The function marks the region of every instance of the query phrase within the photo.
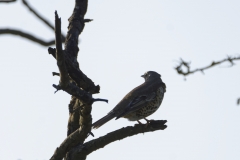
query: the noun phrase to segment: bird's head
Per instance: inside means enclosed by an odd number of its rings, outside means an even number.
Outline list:
[[[155,79],[161,79],[161,75],[154,71],[150,71],[146,72],[144,75],[140,76],[142,77],[146,80],[145,81],[157,80]]]

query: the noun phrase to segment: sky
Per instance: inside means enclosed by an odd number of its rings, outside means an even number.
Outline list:
[[[168,128],[163,131],[141,134],[112,143],[88,156],[88,159],[95,159],[118,160],[122,159],[129,160],[135,159],[142,160],[162,160],[224,160],[228,159],[238,160],[240,156],[240,106],[237,106],[237,98],[240,98],[239,86],[240,78],[240,63],[236,62],[235,66],[229,68],[229,62],[205,71],[205,74],[198,73],[188,76],[185,81],[183,76],[177,74],[174,68],[178,63],[180,58],[191,62],[191,67],[196,68],[206,66],[212,62],[224,59],[229,55],[235,56],[240,54],[240,9],[239,11],[240,1],[234,0],[225,1],[221,0],[181,0],[153,0],[149,1],[143,0],[124,1],[120,0],[109,1],[105,0],[90,0],[86,17],[95,20],[87,25],[80,37],[81,41],[79,45],[80,50],[78,58],[81,70],[97,84],[101,86],[100,94],[93,95],[97,98],[105,98],[109,100],[108,104],[99,102],[93,104],[92,116],[94,121],[106,115],[130,90],[144,82],[140,76],[150,70],[160,73],[168,89],[160,108],[148,119],[167,120]],[[59,77],[53,77],[51,72],[58,72],[55,59],[47,53],[47,48],[17,36],[7,35],[0,35],[1,54],[0,63],[1,82],[0,121],[0,160],[47,160],[53,155],[54,151],[67,136],[68,106],[71,97],[66,92],[60,91],[55,94],[52,84],[58,84]],[[19,2],[0,5],[0,28],[13,28],[28,32],[45,40],[54,40],[54,32],[38,20]],[[72,13],[74,1],[53,0],[50,2],[46,0],[38,1],[28,0],[29,4],[35,8],[40,14],[54,24],[54,13],[56,9],[62,20],[62,32],[67,33],[68,19]],[[96,138],[114,130],[127,126],[132,126],[136,123],[124,119],[110,121],[100,128],[93,131]],[[94,139],[90,136],[86,141]]]

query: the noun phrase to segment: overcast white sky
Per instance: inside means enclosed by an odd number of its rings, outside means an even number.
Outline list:
[[[109,103],[94,103],[92,115],[95,122],[114,107],[126,93],[143,82],[140,75],[149,70],[154,70],[161,74],[163,80],[167,86],[167,91],[160,109],[148,119],[159,119],[168,120],[166,130],[142,134],[113,143],[91,154],[87,159],[126,160],[160,160],[240,160],[240,106],[236,106],[236,100],[240,97],[239,86],[240,78],[239,74],[240,63],[231,68],[227,68],[228,63],[222,65],[206,71],[205,75],[198,73],[187,77],[187,81],[173,69],[180,57],[191,62],[193,68],[205,66],[213,60],[220,60],[229,55],[236,55],[240,53],[240,1],[236,0],[167,0],[130,0],[126,1],[120,0],[90,0],[86,18],[95,19],[86,25],[81,37],[80,51],[78,59],[82,70],[97,84],[101,85],[101,93],[94,97],[109,99]],[[1,56],[0,63],[1,82],[0,121],[0,160],[46,160],[51,157],[55,149],[65,139],[67,130],[69,95],[61,90],[55,94],[52,84],[58,84],[59,78],[50,76],[52,71],[58,72],[56,61],[47,53],[47,48],[16,36],[0,35]],[[54,38],[54,33],[32,15],[20,2],[9,4],[0,4],[0,28],[13,28],[32,33],[38,37],[49,40]],[[73,9],[74,1],[54,0],[50,1],[44,0],[39,1],[29,0],[29,4],[54,24],[54,11],[57,10],[59,15],[62,19],[62,31],[66,33],[69,18]],[[96,138],[117,129],[135,124],[124,119],[111,121],[99,129],[93,131]]]

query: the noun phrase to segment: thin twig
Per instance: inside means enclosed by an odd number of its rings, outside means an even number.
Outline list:
[[[27,2],[26,0],[22,0],[23,4],[38,18],[43,22],[49,27],[53,30],[54,30],[54,26],[44,18],[41,16],[40,15],[40,14],[35,11]]]
[[[18,35],[22,37],[37,43],[44,46],[50,46],[55,44],[55,41],[53,40],[49,41],[45,41],[31,34],[15,29],[3,28],[4,29],[0,29],[0,34],[7,34]],[[54,26],[52,25],[44,18],[38,13],[28,4],[26,0],[22,0],[23,4],[39,19],[50,28],[53,30],[54,30]],[[11,2],[15,2],[16,0],[11,1],[9,0],[1,0],[0,2],[8,3]],[[62,43],[65,42],[65,37],[61,32]]]
[[[52,72],[52,75],[55,76],[60,76],[60,73],[54,72]]]
[[[192,74],[196,72],[200,72],[204,73],[204,71],[208,69],[221,64],[225,62],[229,62],[230,64],[229,68],[230,66],[231,68],[234,64],[235,66],[234,61],[240,60],[240,56],[233,57],[229,56],[228,57],[222,60],[218,61],[213,61],[212,63],[205,67],[194,69],[196,70],[191,70],[190,64],[192,63],[188,62],[187,62],[182,59],[180,59],[180,64],[177,66],[175,68],[179,75],[180,74],[184,76],[186,76]],[[184,67],[188,70],[187,71],[183,71],[183,67]]]
[[[16,0],[0,0],[0,3],[7,3],[16,2]]]
[[[54,26],[48,21],[44,18],[43,19],[43,15],[42,17],[38,12],[37,14],[37,11],[30,6],[26,0],[22,0],[23,3],[30,11],[31,12],[39,19],[44,23],[50,28],[54,31]],[[65,40],[65,36],[61,33],[62,42],[66,41]]]
[[[32,41],[42,45],[45,46],[50,46],[55,44],[55,40],[47,41],[41,40],[41,39],[36,37],[31,34],[24,32],[23,32],[19,30],[13,29],[3,28],[5,29],[0,29],[0,34],[8,34],[17,35]]]

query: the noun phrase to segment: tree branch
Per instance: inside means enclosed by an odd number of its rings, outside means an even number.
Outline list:
[[[31,34],[14,29],[4,28],[5,29],[0,29],[0,34],[7,34],[18,35],[22,37],[37,43],[44,46],[50,46],[54,44],[56,42],[53,40],[49,41],[45,41],[41,39],[36,37]],[[41,16],[31,7],[29,5],[26,0],[22,0],[23,4],[39,19],[50,28],[53,30],[54,30],[54,26],[49,23],[46,19]],[[62,42],[64,42],[66,38],[65,37],[61,32],[61,34]],[[9,3],[10,2],[15,2],[15,0],[12,1],[8,0],[10,1],[5,0],[7,1],[0,1],[1,2]]]
[[[72,154],[76,159],[80,159],[81,157],[85,157],[89,154],[115,141],[119,140],[132,136],[136,135],[140,133],[151,132],[159,130],[163,130],[167,128],[168,127],[164,124],[168,121],[164,120],[156,120],[158,121],[150,120],[152,121],[148,124],[135,124],[134,126],[130,126],[123,128],[120,129],[107,134],[106,135],[90,141],[78,146]]]
[[[68,127],[67,136],[68,136],[75,131],[80,127],[80,123],[79,123],[81,111],[79,110],[82,109],[81,106],[80,101],[78,101],[76,97],[72,96],[72,98],[69,105],[69,114]]]
[[[45,41],[38,38],[28,33],[20,31],[20,30],[13,29],[3,28],[5,29],[0,29],[0,34],[8,34],[17,35],[32,41],[35,42],[44,46],[49,46],[55,44],[55,41],[53,40],[49,41]]]
[[[91,104],[95,101],[94,100],[92,97],[92,95],[85,91],[80,89],[75,83],[70,81],[70,77],[68,76],[68,72],[66,68],[65,59],[65,55],[63,49],[62,51],[61,34],[61,20],[58,16],[57,12],[55,12],[55,27],[56,27],[55,31],[56,41],[55,39],[56,47],[56,57],[57,63],[60,73],[60,78],[59,85],[53,85],[53,87],[57,89],[57,91],[62,89],[63,90],[79,99],[83,101],[83,103],[90,104]]]
[[[26,0],[22,0],[22,2],[29,10],[31,12],[39,19],[43,22],[50,28],[54,31],[54,26],[49,23],[51,22],[49,22],[39,14],[28,4]]]
[[[200,68],[193,70],[191,70],[190,64],[192,63],[188,62],[187,62],[181,59],[180,60],[180,64],[177,66],[175,68],[179,75],[180,74],[184,76],[188,76],[186,75],[192,74],[196,72],[197,72],[201,71],[200,72],[204,73],[204,71],[208,69],[221,64],[221,63],[228,62],[230,63],[230,67],[233,67],[231,66],[235,65],[233,61],[240,60],[240,56],[232,57],[228,56],[228,57],[222,60],[218,61],[214,61],[209,65],[205,67]],[[184,67],[188,70],[187,71],[183,71],[183,67]]]
[[[65,45],[65,60],[68,73],[71,78],[78,86],[84,90],[93,94],[95,93],[99,93],[100,87],[99,85],[95,86],[94,82],[83,73],[79,68],[79,64],[77,60],[78,52],[79,51],[78,44],[78,38],[84,28],[85,24],[85,22],[89,22],[91,20],[85,19],[87,20],[84,20],[84,16],[87,10],[87,4],[88,4],[87,0],[76,0],[74,9],[73,13],[69,19],[68,33],[67,33]],[[56,50],[53,48],[49,48],[49,54],[53,55],[54,58],[56,58],[55,54]]]
[[[7,3],[16,2],[16,0],[0,0],[0,3]]]
[[[52,160],[62,160],[62,159],[68,151],[74,147],[75,147],[80,144],[84,144],[83,143],[86,138],[88,134],[91,130],[92,119],[91,116],[91,109],[92,109],[91,105],[85,105],[82,110],[82,115],[80,119],[80,125],[81,127],[67,137],[62,143],[55,151],[54,155],[49,159]]]
[[[65,159],[70,159],[72,151],[76,146],[83,143],[89,133],[91,133],[92,123],[91,111],[92,109],[92,103],[96,101],[102,101],[102,99],[93,99],[91,92],[96,93],[96,87],[91,80],[84,82],[87,84],[88,88],[87,88],[80,83],[78,87],[76,84],[76,79],[74,79],[76,75],[71,75],[73,69],[80,71],[78,61],[77,63],[78,43],[78,37],[81,32],[78,31],[83,29],[83,24],[79,23],[79,19],[82,20],[86,11],[87,4],[87,0],[76,0],[75,7],[71,20],[69,20],[70,25],[69,30],[67,35],[67,39],[65,43],[65,48],[64,52],[62,49],[61,40],[60,32],[61,34],[61,21],[56,12],[55,13],[55,27],[56,45],[56,49],[50,48],[48,50],[51,55],[56,58],[58,67],[60,72],[60,80],[59,85],[53,85],[57,90],[61,89],[72,95],[78,99],[72,99],[69,106],[69,114],[70,112],[69,121],[68,136],[66,140],[57,148],[54,154],[51,159],[55,160],[59,159],[60,160],[66,155]],[[94,91],[92,88],[88,89],[93,83],[94,87]],[[75,112],[77,107],[78,109],[79,112]],[[70,126],[73,124],[75,127]],[[73,110],[75,106],[75,111]],[[89,90],[91,91],[89,94]]]
[[[31,12],[39,19],[44,23],[50,28],[54,31],[54,26],[49,23],[51,22],[49,22],[38,13],[34,10],[36,9],[34,9],[30,6],[26,0],[22,0],[22,2],[29,10]],[[65,37],[61,32],[62,40],[62,42],[64,42],[66,38]]]
[[[58,16],[57,12],[55,10],[55,35],[56,53],[56,57],[57,63],[60,73],[60,81],[59,83],[61,87],[66,88],[70,80],[65,64],[65,60],[64,55],[62,48],[61,31],[61,20]]]
[[[68,54],[67,55],[65,51],[65,61],[68,72],[68,73],[71,78],[78,86],[86,91],[91,93],[92,94],[99,93],[100,87],[99,85],[95,86],[94,82],[89,78],[79,69],[78,63],[77,61],[77,65],[75,64],[73,64],[73,59],[70,58]],[[49,54],[51,54],[55,59],[56,57],[56,49],[49,47],[48,50]]]
[[[85,22],[84,17],[86,13],[88,4],[87,0],[77,0],[75,1],[75,5],[72,16],[67,20],[69,21],[68,32],[66,38],[65,46],[65,50],[68,56],[67,65],[68,63],[69,69],[69,74],[72,79],[78,84],[78,86],[89,92],[93,94],[95,93],[99,93],[100,88],[97,84],[97,86],[93,83],[91,79],[90,79],[79,69],[79,65],[77,60],[79,48],[78,47],[78,38],[85,26]]]
[[[81,138],[83,133],[82,134],[81,129],[76,130],[76,131],[67,137],[63,142],[56,150],[54,154],[51,158],[50,160],[61,160],[61,159],[71,148],[72,147],[77,146],[72,153],[72,157],[74,157],[74,159],[81,159],[94,151],[95,151],[115,141],[123,139],[132,136],[136,135],[140,133],[151,132],[159,130],[163,130],[167,128],[168,127],[164,124],[168,121],[164,120],[159,120],[155,121],[151,120],[152,121],[148,124],[135,124],[134,126],[130,126],[111,132],[106,135],[90,141],[83,144],[84,143],[76,143],[80,141],[83,142]],[[83,122],[84,123],[88,121]],[[85,134],[87,133],[86,131]]]

